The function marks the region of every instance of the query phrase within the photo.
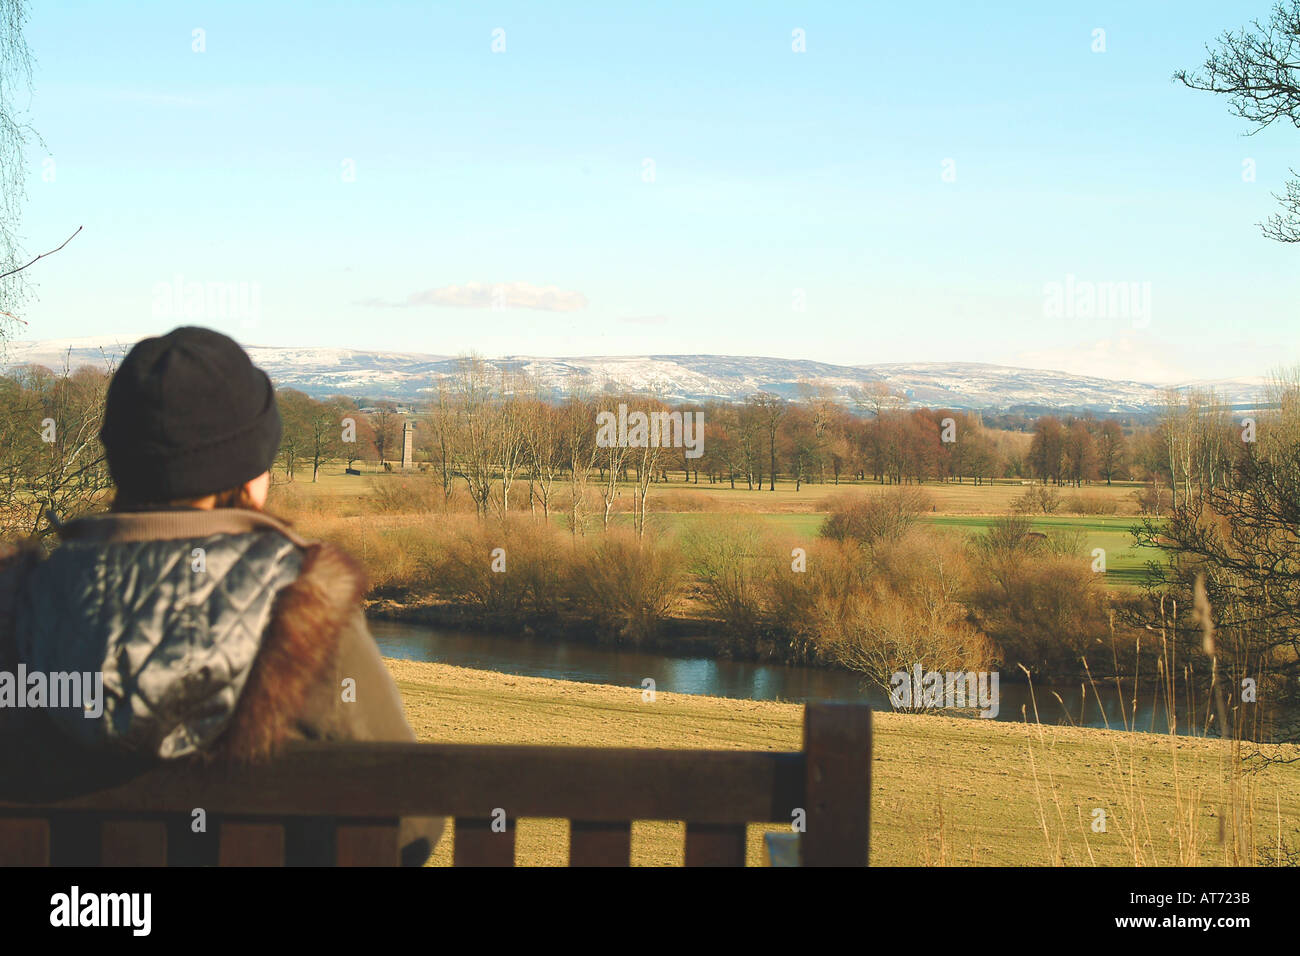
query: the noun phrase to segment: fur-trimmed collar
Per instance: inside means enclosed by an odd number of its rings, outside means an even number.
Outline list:
[[[301,715],[311,688],[331,678],[345,624],[358,608],[365,589],[364,574],[357,562],[337,547],[323,542],[308,546],[301,576],[277,595],[271,621],[230,725],[213,750],[213,758],[240,761],[261,761],[273,755],[290,737],[293,724]]]

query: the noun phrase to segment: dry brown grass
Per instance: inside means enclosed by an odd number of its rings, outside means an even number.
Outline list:
[[[1133,865],[1135,841],[1143,863],[1223,863],[1219,816],[1230,786],[1222,774],[1223,746],[1207,739],[878,712],[874,718],[872,865],[1050,865]],[[659,692],[654,703],[643,703],[640,687],[616,687],[516,676],[429,663],[389,660],[388,665],[402,692],[408,717],[422,740],[450,742],[775,750],[794,750],[800,747],[802,708],[794,704],[712,698]],[[1252,782],[1250,828],[1258,848],[1300,828],[1300,763],[1265,769]],[[564,865],[567,861],[567,823],[553,820],[525,820],[520,824],[517,860],[526,865]],[[681,824],[640,822],[634,829],[633,861],[640,866],[681,863]],[[761,832],[769,826],[750,827],[749,864],[762,866]],[[1111,824],[1103,835],[1091,832],[1092,811],[1105,808]],[[434,865],[450,864],[454,835],[447,836],[436,850]],[[1288,746],[1278,752],[1300,758],[1300,747]]]

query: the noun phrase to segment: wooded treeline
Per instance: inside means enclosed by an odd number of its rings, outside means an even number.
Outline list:
[[[325,462],[377,462],[386,469],[400,463],[403,423],[414,423],[415,463],[434,477],[445,498],[462,488],[480,514],[524,509],[568,513],[575,527],[589,491],[598,492],[606,526],[616,498],[630,493],[639,530],[652,486],[677,481],[759,491],[856,481],[893,485],[938,482],[985,483],[992,480],[1035,480],[1059,486],[1130,480],[1148,483],[1142,509],[1158,515],[1188,496],[1194,483],[1212,487],[1229,472],[1242,423],[1207,392],[1170,393],[1165,414],[1156,426],[1125,425],[1113,417],[1043,415],[1027,433],[985,427],[979,412],[911,407],[906,397],[882,383],[858,390],[844,403],[826,386],[806,383],[792,400],[761,392],[740,402],[677,406],[612,388],[578,390],[556,402],[540,384],[520,374],[493,372],[483,361],[467,357],[456,372],[431,383],[428,401],[411,406],[338,397],[317,399],[290,388],[278,390],[284,430],[274,478],[278,481],[317,480]],[[0,452],[3,462],[0,520],[5,533],[47,533],[49,508],[62,517],[95,507],[110,487],[97,434],[109,372],[87,367],[61,373],[27,366],[0,378]],[[685,447],[603,447],[597,441],[597,415],[621,404],[640,411],[689,412],[702,418],[701,454],[692,458]]]

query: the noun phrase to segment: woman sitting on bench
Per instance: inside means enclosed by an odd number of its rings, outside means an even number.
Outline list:
[[[336,546],[307,542],[263,511],[282,428],[273,385],[234,340],[211,330],[189,327],[138,342],[110,382],[101,436],[117,494],[111,511],[61,526],[61,545],[45,559],[35,547],[23,547],[0,559],[0,673],[28,675],[13,701],[0,700],[0,751],[22,775],[93,785],[96,775],[167,761],[255,761],[268,759],[289,740],[413,741],[397,691],[362,615],[363,575],[358,565]],[[402,821],[402,863],[415,866],[427,860],[444,827],[438,818]],[[46,693],[29,694],[35,683],[71,685],[69,674],[84,677],[77,707]]]

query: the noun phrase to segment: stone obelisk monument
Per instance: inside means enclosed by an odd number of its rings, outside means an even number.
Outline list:
[[[414,427],[412,422],[408,420],[403,423],[403,434],[401,458],[401,468],[406,469],[410,468],[414,466],[412,449],[413,433]]]

